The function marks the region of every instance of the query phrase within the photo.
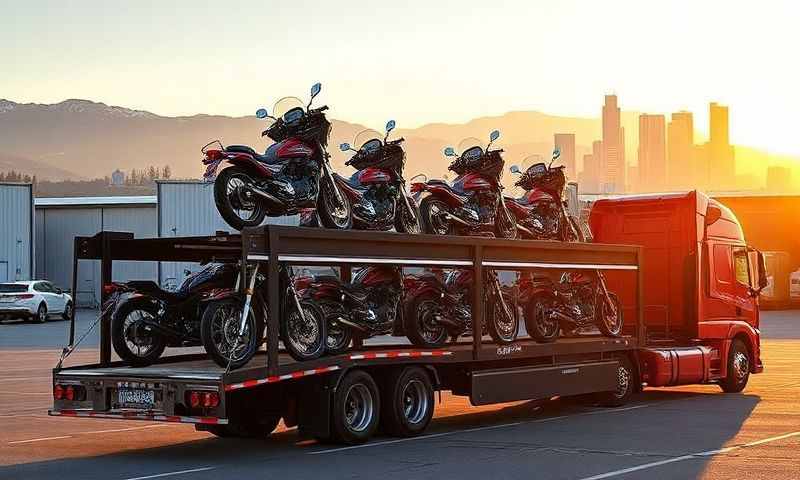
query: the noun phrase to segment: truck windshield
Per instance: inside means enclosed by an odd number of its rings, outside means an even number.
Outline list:
[[[26,292],[28,287],[26,286],[28,285],[20,284],[4,283],[0,285],[0,293],[13,293]]]

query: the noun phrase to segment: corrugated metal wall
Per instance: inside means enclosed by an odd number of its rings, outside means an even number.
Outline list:
[[[213,186],[202,182],[180,181],[159,182],[157,191],[158,201],[158,215],[159,235],[163,237],[177,236],[212,235],[218,231],[235,231],[221,217],[218,212],[213,197]],[[179,285],[185,275],[185,270],[195,271],[199,268],[197,264],[183,262],[161,262],[160,283],[164,285]],[[291,225],[297,225],[299,221],[299,216],[268,218],[265,223]]]
[[[50,280],[58,286],[68,290],[71,286],[71,276],[73,253],[73,240],[75,236],[91,236],[102,230],[109,230],[131,232],[138,238],[157,237],[157,209],[155,205],[146,206],[105,206],[36,208],[37,266],[37,277]],[[78,306],[91,306],[100,300],[100,268],[99,261],[82,260],[78,270],[77,301]],[[134,280],[153,280],[157,278],[157,262],[114,262],[113,279],[119,281]]]
[[[30,280],[32,274],[34,241],[32,221],[32,186],[25,184],[0,184],[0,238],[0,281]]]

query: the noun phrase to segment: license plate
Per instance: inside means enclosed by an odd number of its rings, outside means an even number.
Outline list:
[[[208,165],[206,170],[203,176],[204,180],[209,181],[213,181],[216,176],[216,172],[219,166],[222,162],[222,160],[216,160],[209,164]]]
[[[155,390],[133,389],[118,389],[118,402],[121,407],[130,407],[152,409],[155,405]]]

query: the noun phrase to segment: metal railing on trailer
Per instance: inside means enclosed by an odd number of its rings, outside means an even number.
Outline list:
[[[152,261],[241,261],[243,278],[248,274],[247,265],[256,262],[266,263],[268,288],[268,312],[280,312],[279,268],[279,264],[340,266],[346,280],[353,265],[388,264],[403,266],[474,269],[473,279],[482,279],[484,269],[522,271],[532,269],[556,269],[627,270],[636,275],[636,315],[634,332],[628,346],[637,346],[643,330],[641,248],[634,246],[498,239],[490,238],[420,235],[359,231],[345,231],[269,225],[245,230],[240,234],[221,233],[213,236],[134,239],[132,234],[119,232],[101,232],[92,237],[76,237],[74,246],[73,285],[77,282],[79,260],[100,260],[102,285],[111,284],[113,260]],[[475,281],[472,294],[473,331],[483,331],[484,315],[484,286],[482,281]],[[505,352],[501,358],[496,348],[485,344],[481,335],[472,335],[472,359],[477,361],[513,357],[515,352]],[[279,337],[269,334],[266,343],[266,373],[271,376],[279,373]],[[109,321],[100,321],[100,366],[108,366],[111,361],[111,334]],[[278,332],[281,319],[278,315],[269,315],[267,332]],[[74,345],[75,335],[74,309],[70,326],[70,346]],[[247,282],[243,281],[238,283],[243,291]],[[104,291],[100,302],[105,303],[106,295]]]

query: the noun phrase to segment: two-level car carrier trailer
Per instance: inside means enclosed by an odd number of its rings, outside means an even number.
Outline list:
[[[433,415],[435,391],[451,391],[454,395],[468,396],[473,405],[590,394],[602,405],[620,405],[646,384],[661,386],[698,383],[718,383],[727,391],[742,390],[749,374],[761,371],[756,309],[755,321],[704,317],[703,298],[715,294],[702,279],[709,277],[704,242],[747,251],[742,239],[727,239],[704,231],[717,221],[731,222],[729,211],[698,197],[684,198],[605,205],[592,220],[595,225],[603,215],[610,227],[599,232],[601,237],[635,239],[641,246],[456,237],[267,226],[243,231],[241,235],[223,234],[205,237],[134,239],[131,234],[108,232],[75,239],[74,281],[80,259],[101,260],[102,284],[111,284],[113,261],[240,261],[244,277],[250,265],[258,261],[266,275],[268,312],[280,312],[279,265],[337,265],[346,281],[351,267],[378,263],[409,267],[474,269],[473,278],[481,279],[485,270],[521,272],[544,271],[601,270],[623,302],[625,313],[623,335],[614,338],[591,333],[559,338],[553,343],[539,343],[525,336],[507,345],[494,344],[486,337],[474,335],[470,342],[455,342],[438,349],[420,349],[407,343],[375,344],[355,338],[351,351],[298,363],[279,347],[280,315],[267,315],[266,347],[242,368],[226,372],[203,354],[168,355],[149,367],[132,367],[112,360],[109,318],[100,320],[100,359],[97,363],[53,370],[54,404],[51,415],[194,423],[199,429],[223,436],[259,436],[271,433],[281,418],[287,426],[297,426],[301,436],[352,443],[366,441],[380,424],[390,434],[408,436],[422,433]],[[480,331],[485,323],[484,284],[475,281],[472,293],[473,330]],[[663,257],[682,268],[677,276],[668,269],[646,286],[643,265],[664,263]],[[669,221],[641,226],[648,209]],[[733,257],[722,252],[713,265],[720,276],[725,257],[734,268]],[[671,304],[659,306],[662,288],[672,288]],[[681,234],[672,222],[703,232]],[[74,315],[70,332],[69,352],[75,345]],[[708,301],[721,313],[724,302],[714,297]],[[676,328],[678,317],[684,325],[699,325],[693,329]],[[652,333],[648,331],[646,312],[653,317]],[[742,300],[730,310],[742,311]]]

